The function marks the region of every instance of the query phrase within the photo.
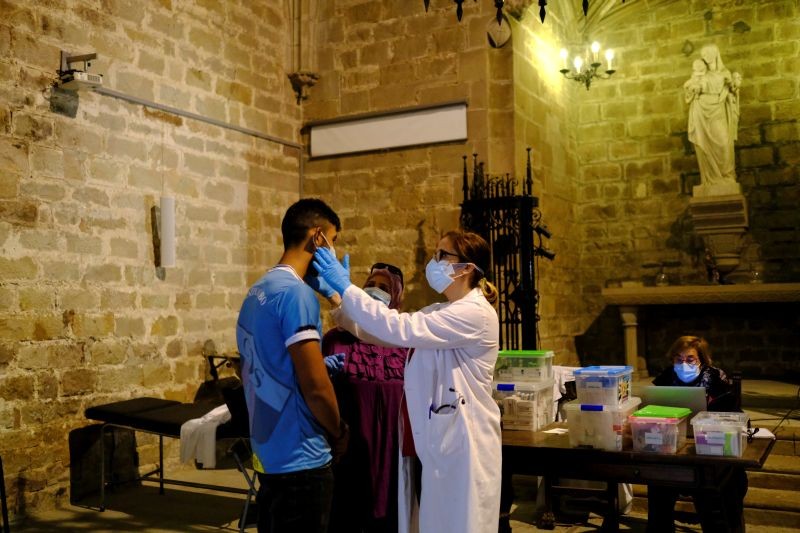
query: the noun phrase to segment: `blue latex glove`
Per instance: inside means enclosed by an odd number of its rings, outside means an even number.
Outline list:
[[[309,274],[303,280],[313,289],[324,297],[329,298],[336,294],[336,291],[331,288],[324,280],[321,276],[317,275],[313,276]]]
[[[333,377],[344,369],[345,356],[344,352],[323,357],[323,359],[329,376]]]
[[[326,248],[318,248],[314,254],[313,265],[317,271],[319,276],[334,290],[341,295],[351,285],[349,267],[349,255],[345,255],[341,265],[334,255]]]

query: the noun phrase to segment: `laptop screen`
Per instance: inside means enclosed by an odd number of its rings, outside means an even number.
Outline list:
[[[707,403],[705,387],[659,386],[646,386],[641,389],[642,406],[649,405],[658,405],[674,407],[684,407],[690,409],[692,412],[690,419],[699,412],[707,410]]]

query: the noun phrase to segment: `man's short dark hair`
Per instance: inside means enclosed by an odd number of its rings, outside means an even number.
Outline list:
[[[322,200],[315,198],[306,198],[298,201],[289,207],[285,214],[281,224],[282,236],[285,250],[302,243],[305,239],[309,229],[329,224],[335,226],[337,232],[341,230],[341,224],[338,215]]]

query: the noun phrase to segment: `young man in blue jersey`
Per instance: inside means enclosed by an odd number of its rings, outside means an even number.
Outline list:
[[[251,287],[242,305],[237,323],[237,340],[242,363],[242,378],[250,417],[251,443],[263,473],[259,473],[258,512],[258,531],[273,533],[324,533],[327,529],[333,486],[332,463],[347,447],[348,427],[340,417],[335,394],[324,363],[320,345],[321,335],[320,307],[314,289],[330,299],[336,293],[319,279],[310,264],[317,247],[327,247],[334,251],[333,245],[341,228],[339,217],[320,199],[301,199],[288,209],[282,222],[284,252],[279,262]]]

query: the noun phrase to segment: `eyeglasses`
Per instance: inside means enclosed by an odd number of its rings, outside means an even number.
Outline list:
[[[700,365],[700,361],[695,357],[691,356],[684,358],[678,355],[673,358],[673,362],[676,364],[683,364],[685,363],[694,366]]]
[[[401,284],[404,284],[402,271],[397,267],[393,265],[381,262],[373,264],[370,270],[370,274],[376,269],[386,269],[391,273],[397,275],[400,279]]]
[[[438,262],[440,262],[444,257],[449,256],[456,257],[454,258],[460,259],[459,255],[455,253],[448,252],[440,249],[435,251],[434,255],[434,259]]]

